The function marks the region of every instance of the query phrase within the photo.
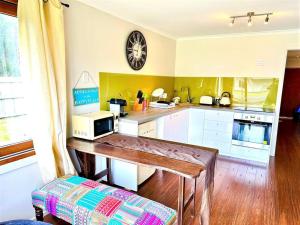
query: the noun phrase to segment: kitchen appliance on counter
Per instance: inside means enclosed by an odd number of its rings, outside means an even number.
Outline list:
[[[179,104],[180,102],[180,97],[176,96],[178,97],[174,97],[172,100],[175,104]]]
[[[127,106],[127,101],[123,99],[112,98],[109,100],[110,106],[110,112],[112,112],[117,116],[124,117],[129,114],[126,112],[125,111],[125,106]]]
[[[223,92],[219,101],[219,105],[221,106],[225,106],[227,107],[231,105],[231,101],[230,98],[231,96],[229,92]]]
[[[272,128],[274,116],[270,114],[259,114],[252,112],[235,112],[234,115],[233,131],[232,136],[232,145],[244,147],[248,147],[257,149],[266,150],[270,150],[271,139],[272,133]]]
[[[203,105],[213,105],[214,101],[214,97],[210,96],[201,96],[200,99],[200,104]]]
[[[99,111],[101,112],[96,112],[83,114],[73,115],[72,118],[72,132],[74,137],[82,138],[83,139],[92,140],[112,134],[112,133],[117,131],[118,130],[114,129],[118,127],[118,121],[112,112],[106,111]]]
[[[165,100],[167,98],[167,94],[165,92],[164,94],[164,89],[160,88],[158,88],[153,91],[151,95],[151,102],[149,104],[150,107],[157,108],[167,109],[172,108],[176,106],[174,102],[170,102]],[[155,98],[156,100],[156,101],[154,100]],[[159,100],[162,99],[164,100]]]
[[[176,106],[174,102],[162,101],[158,101],[154,102],[150,102],[149,106],[154,108],[158,108],[167,109],[172,108]]]

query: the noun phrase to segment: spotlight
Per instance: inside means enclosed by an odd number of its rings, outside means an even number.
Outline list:
[[[267,14],[267,17],[265,19],[264,24],[268,24],[269,22],[269,14]]]
[[[252,26],[253,25],[251,16],[249,16],[248,22],[248,26]]]
[[[229,25],[232,26],[234,25],[235,19],[236,18],[232,18],[232,19]]]

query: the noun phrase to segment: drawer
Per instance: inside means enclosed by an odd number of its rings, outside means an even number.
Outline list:
[[[145,130],[139,131],[139,135],[138,133],[139,136],[148,137],[156,138],[157,134],[156,136],[156,129],[147,129],[149,130]]]
[[[156,121],[149,121],[151,122],[142,123],[144,124],[139,124],[138,128],[139,126],[139,131],[147,130],[152,129],[156,129]]]
[[[246,149],[246,150],[244,154],[247,158],[254,160],[260,161],[267,162],[269,158],[269,151],[265,150],[250,148]]]
[[[138,130],[138,135],[140,136],[156,138],[157,134],[156,129],[157,131],[156,126],[156,121],[153,121],[149,122],[139,125]]]
[[[219,154],[220,154],[223,155],[221,154],[229,155],[231,148],[231,143],[229,142],[222,142],[210,140],[203,140],[203,146],[217,149],[219,150]]]
[[[216,131],[205,130],[203,136],[203,141],[206,140],[210,140],[220,142],[218,141],[223,142],[231,142],[232,138],[232,133],[230,132]]]
[[[264,150],[252,148],[245,147],[232,145],[231,149],[230,154],[231,155],[234,157],[250,160],[256,161],[263,162],[267,163],[269,160],[269,152],[268,150]]]
[[[230,122],[232,123],[233,121],[233,112],[226,111],[214,110],[205,110],[205,120],[221,121]]]
[[[204,123],[204,128],[205,130],[220,131],[228,133],[232,133],[232,129],[233,125],[232,120],[231,122],[217,121],[205,120]]]

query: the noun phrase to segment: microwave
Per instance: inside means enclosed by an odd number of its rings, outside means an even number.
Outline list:
[[[93,140],[98,138],[103,137],[118,131],[118,116],[113,114],[112,112],[106,111],[99,111],[101,112],[96,112],[83,114],[73,115],[72,118],[72,129],[73,137],[76,137],[89,140]]]

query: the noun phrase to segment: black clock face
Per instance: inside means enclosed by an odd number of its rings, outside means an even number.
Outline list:
[[[138,31],[133,31],[128,37],[126,45],[126,52],[127,60],[132,69],[136,70],[140,70],[144,65],[146,61],[147,55],[147,46],[146,41],[142,33]]]

